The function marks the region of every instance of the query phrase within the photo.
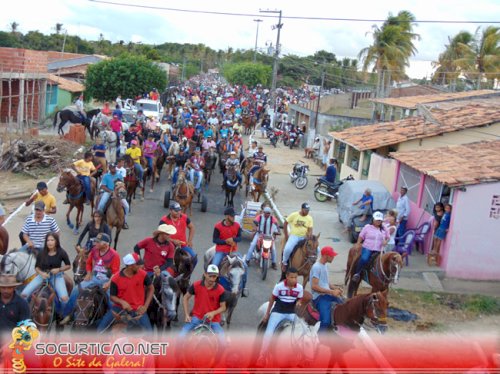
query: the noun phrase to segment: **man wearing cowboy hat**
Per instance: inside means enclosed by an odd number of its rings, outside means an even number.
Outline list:
[[[97,328],[97,332],[102,332],[108,328],[113,322],[115,318],[115,314],[125,311],[132,317],[136,319],[137,324],[145,331],[149,332],[153,331],[149,318],[147,314],[147,310],[153,298],[154,291],[154,287],[151,279],[143,269],[141,269],[142,261],[137,253],[130,253],[123,257],[123,261],[125,268],[111,278],[110,293],[110,298],[114,305],[107,312],[102,319]]]
[[[173,243],[170,239],[170,236],[176,234],[177,230],[174,226],[165,224],[160,224],[156,230],[153,233],[152,237],[148,237],[137,243],[134,247],[134,252],[139,255],[142,248],[144,250],[144,269],[149,275],[153,274],[156,267],[159,267],[160,271],[166,270],[166,269],[174,264],[173,262],[175,253],[175,247]]]
[[[9,333],[17,326],[18,322],[31,318],[30,308],[27,302],[15,292],[17,286],[21,285],[21,282],[17,282],[15,275],[7,274],[0,274],[0,322],[0,333]]]

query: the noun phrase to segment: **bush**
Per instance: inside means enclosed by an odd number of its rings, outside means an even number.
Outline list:
[[[224,70],[223,72],[226,79],[232,84],[245,85],[249,87],[254,87],[258,84],[265,86],[269,86],[272,78],[272,67],[258,63],[238,63],[236,64],[229,64],[224,66]]]

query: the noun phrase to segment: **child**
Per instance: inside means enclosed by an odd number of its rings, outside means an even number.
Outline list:
[[[396,224],[396,212],[393,210],[389,210],[386,216],[383,224],[387,231],[389,232],[390,236],[389,240],[385,248],[385,251],[388,252],[393,250],[395,246],[395,237],[397,229]]]
[[[428,261],[429,267],[434,259],[437,266],[440,266],[441,258],[440,254],[439,254],[442,241],[444,240],[447,234],[449,227],[451,218],[451,214],[452,206],[449,204],[445,204],[445,209],[444,207],[445,212],[438,227],[435,232],[433,242],[433,247],[431,251],[428,256]]]

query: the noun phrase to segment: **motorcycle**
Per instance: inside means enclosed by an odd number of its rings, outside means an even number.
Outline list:
[[[282,133],[282,131],[269,129],[266,135],[267,137],[270,141],[272,145],[276,148],[277,143]]]
[[[333,199],[338,200],[338,191],[340,186],[346,181],[350,180],[354,180],[354,176],[350,175],[339,182],[331,183],[322,178],[325,177],[318,178],[314,188],[314,196],[318,202],[322,202]]]
[[[261,279],[265,280],[267,275],[271,253],[271,252],[275,239],[274,235],[265,235],[261,233],[257,233],[256,235],[259,235],[259,239],[257,241],[256,249],[254,252],[254,258],[259,264],[261,271]]]
[[[290,142],[290,138],[289,133],[285,132],[283,132],[282,135],[282,141],[284,145],[284,146],[288,146]]]
[[[294,164],[292,172],[289,174],[291,181],[291,183],[294,183],[296,188],[299,189],[303,189],[307,186],[308,182],[307,173],[308,175],[309,170],[309,166],[304,163],[303,161],[300,161],[295,164]]]
[[[291,149],[297,144],[299,144],[299,138],[300,140],[302,136],[302,132],[300,131],[296,131],[298,132],[291,132],[289,136],[289,148]]]

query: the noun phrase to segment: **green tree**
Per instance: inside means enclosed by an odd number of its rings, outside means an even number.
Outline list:
[[[258,84],[262,84],[264,86],[268,86],[271,80],[272,67],[261,64],[248,62],[249,63],[226,64],[224,67],[223,72],[226,79],[232,84],[246,85],[250,87],[254,87]]]
[[[165,72],[146,58],[142,57],[126,55],[102,61],[88,67],[86,82],[86,95],[99,100],[113,100],[116,96],[120,94],[124,97],[133,97],[141,93],[150,91],[156,87],[161,89],[165,87],[167,82]]]

